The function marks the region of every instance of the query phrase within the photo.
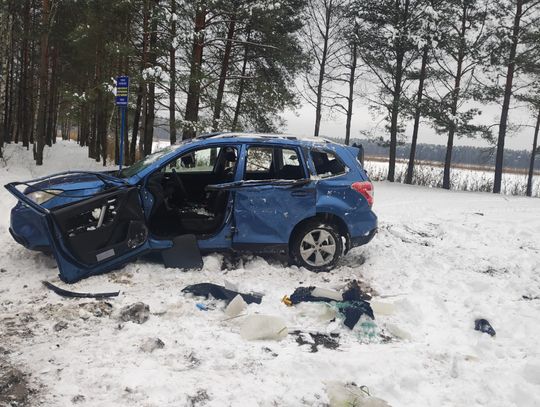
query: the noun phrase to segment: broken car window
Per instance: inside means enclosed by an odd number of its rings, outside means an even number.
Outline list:
[[[221,147],[211,147],[190,152],[181,156],[180,158],[168,164],[165,168],[165,172],[172,172],[173,170],[179,173],[191,172],[204,173],[209,173],[213,172]]]
[[[326,151],[312,151],[311,154],[313,162],[314,163],[317,175],[321,177],[327,177],[339,175],[344,173],[348,170],[343,163],[338,159],[334,153]]]

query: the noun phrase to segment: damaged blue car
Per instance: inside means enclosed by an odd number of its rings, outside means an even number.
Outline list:
[[[10,232],[16,241],[29,249],[52,253],[56,259],[62,281],[70,283],[86,277],[116,269],[140,256],[153,252],[161,253],[166,265],[182,267],[182,256],[189,256],[194,250],[198,253],[225,251],[287,254],[293,264],[318,272],[330,270],[350,248],[368,243],[377,231],[377,218],[373,211],[373,186],[362,166],[362,152],[360,148],[346,146],[322,139],[300,139],[295,137],[265,134],[213,133],[163,149],[120,171],[94,172],[71,171],[25,182],[13,182],[5,186],[19,201],[12,210]]]

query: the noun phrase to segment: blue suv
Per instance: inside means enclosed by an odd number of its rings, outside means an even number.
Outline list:
[[[12,210],[10,231],[15,240],[29,249],[52,252],[56,259],[62,280],[69,283],[88,276],[109,271],[150,252],[164,252],[180,241],[179,236],[193,235],[200,252],[231,251],[288,254],[292,263],[314,271],[329,271],[349,248],[368,243],[377,231],[377,216],[372,212],[373,187],[363,167],[360,148],[346,146],[322,139],[304,139],[278,135],[231,133],[212,133],[165,148],[120,171],[96,172],[66,172],[26,182],[13,182],[5,186],[19,201]]]

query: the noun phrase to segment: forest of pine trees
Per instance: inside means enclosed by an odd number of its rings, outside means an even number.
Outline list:
[[[167,124],[171,144],[210,130],[276,132],[285,125],[280,113],[308,103],[314,110],[313,136],[319,136],[322,117],[328,114],[346,116],[343,136],[348,144],[356,105],[367,105],[387,123],[380,141],[390,146],[388,180],[394,181],[397,146],[407,138],[411,143],[406,181],[412,183],[416,148],[424,126],[434,128],[445,147],[443,188],[449,188],[455,138],[485,138],[496,147],[493,191],[500,193],[506,137],[514,130],[512,111],[526,106],[536,125],[520,132],[530,136],[530,181],[533,176],[540,124],[540,0],[113,0],[0,0],[0,158],[5,143],[19,143],[32,150],[37,166],[43,164],[43,149],[55,143],[56,137],[73,138],[88,149],[88,156],[104,164],[123,155],[126,165],[151,152],[156,122]],[[132,80],[123,152],[119,151],[120,119],[114,104],[114,77],[127,74]],[[498,105],[500,121],[487,126],[478,120],[484,104]],[[413,123],[411,135],[406,133],[406,124]]]

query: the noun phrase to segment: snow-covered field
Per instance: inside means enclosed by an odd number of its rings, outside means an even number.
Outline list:
[[[455,190],[489,192],[493,190],[493,182],[494,176],[493,171],[480,169],[451,168],[451,189]],[[443,178],[443,168],[440,166],[434,166],[429,164],[420,163],[416,164],[413,179],[413,184],[431,187],[441,187]],[[503,172],[501,192],[507,195],[520,195],[525,196],[528,176],[523,174],[508,172]],[[388,162],[380,161],[366,161],[365,167],[372,179],[377,180],[386,180],[388,172]],[[403,162],[396,162],[396,181],[403,182],[405,178],[407,170],[407,163]],[[540,175],[533,176],[532,191],[532,196],[536,197],[540,197]]]
[[[0,194],[0,356],[27,374],[27,380],[35,392],[30,405],[55,406],[77,405],[84,406],[325,406],[329,401],[325,383],[333,380],[369,386],[370,393],[387,401],[391,406],[540,406],[540,200],[483,193],[457,192],[376,182],[375,210],[380,220],[380,232],[369,245],[352,251],[332,273],[317,274],[256,257],[245,257],[232,266],[219,255],[205,256],[203,271],[185,272],[163,268],[160,264],[140,261],[113,273],[83,280],[67,289],[92,292],[121,290],[120,296],[105,302],[83,299],[64,299],[42,287],[42,279],[60,284],[53,259],[21,248],[8,234],[9,208],[16,202],[3,188]],[[309,345],[300,346],[291,334],[281,341],[245,341],[238,332],[242,317],[227,321],[221,302],[185,297],[180,290],[190,283],[229,281],[243,290],[265,293],[262,305],[251,304],[247,312],[281,316],[290,330],[339,333],[339,347],[311,353]],[[280,300],[300,285],[339,289],[355,278],[378,292],[378,300],[395,305],[392,315],[376,315],[376,323],[382,334],[393,336],[391,341],[374,340],[370,343],[338,322],[328,322],[326,306],[312,303],[288,308]],[[0,161],[0,184],[66,169],[101,167],[86,158],[86,151],[67,141],[46,152],[44,167],[38,169],[26,163],[32,154],[13,146],[6,147],[7,165]],[[150,306],[150,319],[142,325],[117,320],[119,308],[141,300]],[[473,330],[475,318],[487,318],[498,333],[494,338]],[[140,350],[145,340],[158,337],[166,346],[150,353]],[[201,312],[195,303],[200,302],[216,308]]]

